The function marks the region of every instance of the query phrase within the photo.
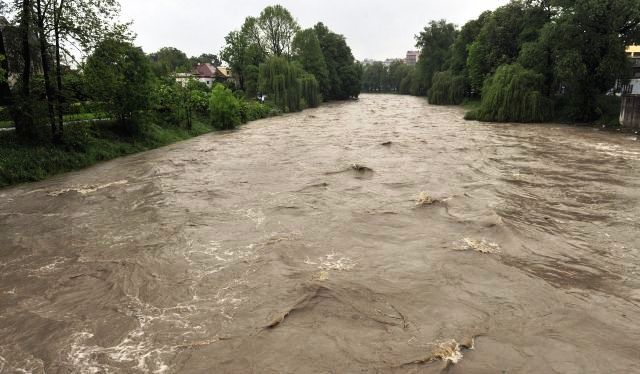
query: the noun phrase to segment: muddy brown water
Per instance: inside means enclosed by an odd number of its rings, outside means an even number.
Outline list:
[[[365,94],[360,101],[327,105],[315,110],[254,122],[234,132],[211,134],[157,150],[118,159],[88,169],[0,191],[0,373],[470,373],[640,373],[640,145],[635,136],[608,134],[589,129],[552,125],[482,124],[464,121],[461,108],[428,106],[422,98]]]

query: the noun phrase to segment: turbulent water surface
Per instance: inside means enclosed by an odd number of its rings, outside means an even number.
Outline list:
[[[252,123],[235,132],[211,134],[157,150],[115,160],[89,169],[0,191],[0,372],[63,373],[433,373],[640,373],[640,144],[634,137],[555,125],[505,125],[464,122],[462,109],[430,106],[421,98],[379,95]]]

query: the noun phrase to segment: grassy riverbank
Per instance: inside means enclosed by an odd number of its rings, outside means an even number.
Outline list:
[[[191,130],[173,126],[147,125],[141,133],[136,135],[131,135],[123,133],[120,127],[115,124],[101,122],[65,126],[65,140],[63,145],[52,144],[48,139],[40,139],[31,143],[25,143],[20,141],[14,132],[0,132],[0,188],[19,183],[38,181],[53,175],[87,167],[102,161],[110,160],[115,158],[156,148],[204,134],[213,131],[213,128],[201,121],[195,121]]]

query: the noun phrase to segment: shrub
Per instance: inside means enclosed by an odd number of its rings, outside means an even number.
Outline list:
[[[232,129],[241,124],[242,118],[240,101],[236,98],[231,90],[220,84],[216,84],[213,88],[210,96],[209,103],[210,118],[212,126],[217,129],[225,130]]]
[[[463,77],[454,75],[451,71],[445,71],[443,72],[439,72],[435,74],[432,82],[432,86],[429,92],[429,103],[435,105],[458,105],[462,103],[464,99],[465,87]]]
[[[525,68],[518,64],[501,65],[494,75],[487,79],[482,90],[482,100],[479,109],[468,114],[466,118],[475,118],[482,121],[513,122],[542,122],[550,120],[552,116],[552,101],[542,94],[543,76]]]

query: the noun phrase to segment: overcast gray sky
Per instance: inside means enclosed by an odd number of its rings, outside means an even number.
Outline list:
[[[218,53],[224,44],[224,36],[229,32],[240,27],[245,17],[252,15],[257,16],[264,7],[275,4],[281,4],[291,11],[303,28],[309,27],[320,21],[324,22],[330,29],[345,36],[357,59],[371,58],[380,59],[404,57],[406,51],[414,48],[414,37],[429,21],[444,18],[459,25],[478,16],[483,10],[491,10],[508,2],[508,0],[327,0],[320,1],[294,0],[267,1],[269,0],[121,0],[123,20],[134,21],[133,29],[138,35],[137,42],[147,52],[152,52],[166,46],[172,46],[182,50],[189,55],[198,55],[202,53]]]

